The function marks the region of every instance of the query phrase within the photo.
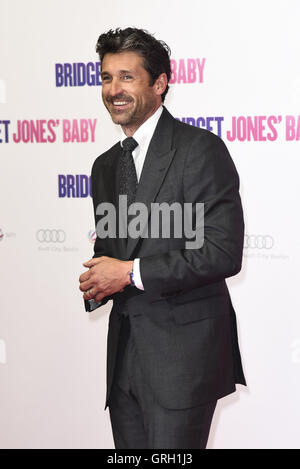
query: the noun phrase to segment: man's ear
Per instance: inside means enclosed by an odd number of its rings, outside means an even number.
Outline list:
[[[167,77],[166,73],[163,73],[159,75],[154,84],[154,90],[157,95],[161,95],[163,94],[167,87],[168,82],[167,81]]]

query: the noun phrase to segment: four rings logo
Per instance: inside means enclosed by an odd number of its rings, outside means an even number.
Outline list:
[[[60,230],[54,229],[41,229],[37,231],[36,236],[37,240],[42,243],[42,242],[49,243],[62,243],[66,240],[66,235],[64,231],[59,229]]]
[[[271,249],[274,245],[274,240],[272,236],[268,235],[250,235],[246,234],[245,237],[244,244],[244,248],[246,249],[248,248],[253,249]]]

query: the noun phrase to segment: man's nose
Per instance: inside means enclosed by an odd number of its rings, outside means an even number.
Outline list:
[[[112,80],[110,88],[110,94],[111,96],[115,96],[122,92],[122,89],[121,84],[119,80]]]

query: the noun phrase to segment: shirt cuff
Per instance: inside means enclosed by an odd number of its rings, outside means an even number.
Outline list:
[[[133,264],[133,280],[135,284],[136,288],[143,290],[144,290],[144,288],[141,277],[140,272],[140,260],[139,258],[135,258]]]

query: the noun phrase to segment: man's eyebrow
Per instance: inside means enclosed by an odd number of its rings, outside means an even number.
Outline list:
[[[122,74],[126,74],[127,73],[131,74],[135,73],[129,70],[120,70],[119,72]],[[104,70],[104,71],[101,72],[101,76],[104,75],[110,75],[110,73],[109,72]]]

